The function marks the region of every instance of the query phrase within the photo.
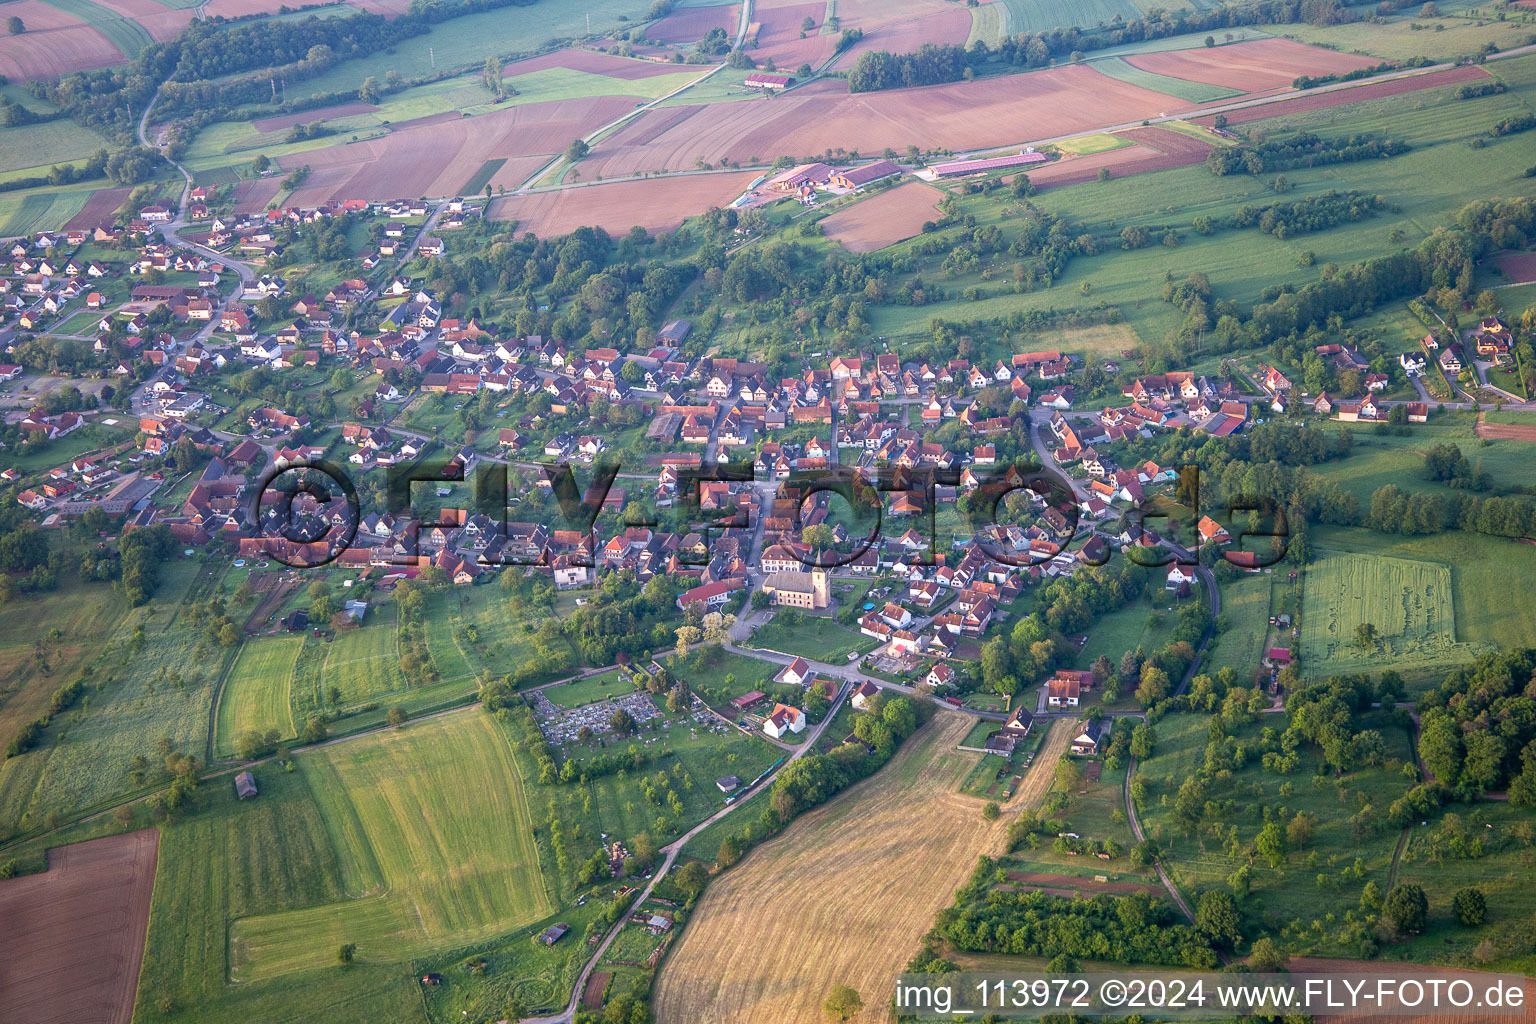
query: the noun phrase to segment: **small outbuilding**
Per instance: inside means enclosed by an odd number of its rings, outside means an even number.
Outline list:
[[[561,923],[553,925],[549,928],[541,935],[540,940],[546,945],[553,945],[568,933],[570,929],[568,925]]]
[[[738,788],[741,784],[740,778],[734,776],[728,776],[715,779],[715,784],[722,793],[729,793]]]
[[[253,775],[250,771],[243,771],[236,775],[234,781],[235,790],[237,797],[242,800],[255,797],[258,791]]]
[[[430,986],[438,986],[442,984],[442,978],[441,974],[435,972],[431,972],[423,975],[421,979],[422,984]]]

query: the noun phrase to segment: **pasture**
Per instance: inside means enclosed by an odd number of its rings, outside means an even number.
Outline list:
[[[1351,24],[1321,27],[1303,23],[1284,26],[1285,34],[1302,42],[1332,46],[1382,59],[1401,60],[1423,55],[1437,61],[1452,59],[1460,55],[1479,52],[1490,44],[1501,51],[1525,44],[1536,27],[1536,13],[1512,4],[1506,7],[1506,17],[1489,17],[1487,8],[1468,0],[1450,0],[1437,4],[1441,16],[1424,18],[1418,5],[1389,16]]]
[[[57,1024],[85,1020],[111,1024],[128,1024],[131,1018],[154,882],[159,833],[152,828],[60,847],[49,851],[47,872],[0,882],[0,916],[7,924],[0,932],[0,961],[7,965],[0,977],[0,1003],[8,1019],[39,1024]],[[68,970],[60,970],[59,950],[78,950]]]
[[[67,119],[60,119],[40,123],[0,129],[0,172],[21,172],[19,176],[45,175],[47,166],[79,161],[108,146],[106,140],[95,132],[84,128]],[[22,103],[35,109],[37,102],[28,97]]]
[[[1053,29],[1074,26],[1092,26],[1113,21],[1117,16],[1126,21],[1142,18],[1142,9],[1129,0],[1016,0],[990,0],[974,12],[978,32],[984,26],[988,35],[982,36],[989,45],[995,46],[1005,38],[1023,32],[1048,32]]]
[[[880,772],[796,820],[779,836],[752,850],[740,863],[717,877],[696,907],[687,928],[668,954],[653,987],[653,1006],[659,1020],[773,1024],[817,1018],[821,1001],[832,984],[847,984],[866,996],[870,1007],[855,1021],[883,1019],[885,1000],[868,994],[889,991],[899,968],[982,853],[994,853],[1002,841],[1007,819],[985,822],[975,801],[957,792],[978,756],[954,750],[972,725],[968,717],[941,712],[905,744]],[[1030,790],[1035,781],[1046,780],[1067,739],[1067,730],[1057,730],[1026,779],[1019,805],[1034,801],[1044,789]]]
[[[1264,769],[1253,747],[1270,715],[1228,731],[1240,743],[1251,745],[1249,755],[1226,782],[1212,783],[1208,796],[1220,813],[1204,820],[1193,836],[1185,834],[1174,819],[1175,797],[1184,781],[1195,774],[1209,739],[1210,716],[1184,713],[1165,716],[1156,723],[1154,755],[1136,765],[1133,779],[1146,785],[1145,797],[1135,806],[1142,829],[1165,853],[1164,866],[1191,904],[1208,888],[1229,891],[1227,877],[1251,861],[1252,893],[1238,905],[1250,930],[1276,930],[1264,920],[1300,921],[1300,929],[1285,925],[1285,940],[1291,952],[1358,954],[1357,944],[1341,947],[1335,931],[1313,929],[1312,924],[1357,903],[1365,882],[1372,881],[1385,892],[1399,833],[1384,822],[1385,809],[1412,785],[1401,769],[1412,757],[1410,737],[1388,714],[1377,711],[1361,717],[1362,727],[1378,730],[1385,741],[1387,760],[1378,767],[1361,766],[1337,779],[1324,769],[1318,748],[1306,744],[1299,749],[1300,767],[1284,775]],[[1277,869],[1246,851],[1270,814],[1289,822],[1300,811],[1316,819],[1304,849],[1292,849]],[[1371,827],[1357,831],[1349,819],[1368,803],[1374,808]],[[1340,872],[1361,860],[1362,874],[1345,879]],[[1227,845],[1227,832],[1235,828],[1238,846]],[[1212,835],[1213,821],[1221,823],[1222,837]]]
[[[1315,561],[1305,569],[1301,641],[1302,671],[1313,681],[1348,672],[1415,669],[1446,666],[1470,659],[1472,652],[1466,645],[1457,645],[1451,570],[1445,566],[1403,559],[1332,554]],[[1379,633],[1378,644],[1365,650],[1356,643],[1356,629],[1363,624],[1373,625]]]
[[[1221,618],[1226,628],[1218,634],[1208,659],[1203,663],[1202,673],[1213,676],[1222,668],[1232,668],[1240,684],[1250,680],[1254,671],[1260,668],[1270,627],[1271,591],[1272,578],[1269,574],[1246,575],[1221,587],[1222,607]],[[1287,635],[1277,646],[1291,646]]]
[[[362,962],[396,962],[425,952],[484,940],[541,918],[555,908],[541,875],[530,815],[509,744],[492,717],[469,710],[352,740],[304,755],[299,765],[314,794],[336,855],[345,900],[240,918],[230,930],[231,979],[250,981],[332,965],[338,944],[355,941]],[[468,785],[464,766],[475,765],[476,780]]]
[[[294,737],[298,731],[292,717],[290,702],[290,680],[294,666],[305,642],[300,636],[246,641],[226,677],[219,695],[215,745],[216,756],[234,757],[236,737],[249,729],[263,734],[274,729],[283,737]]]

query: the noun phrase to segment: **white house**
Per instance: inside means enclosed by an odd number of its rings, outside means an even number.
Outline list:
[[[854,707],[859,710],[867,710],[875,696],[881,692],[878,686],[867,681],[862,683],[854,692],[851,702]]]
[[[1193,586],[1196,579],[1195,567],[1187,567],[1177,564],[1173,564],[1169,568],[1165,585],[1165,590],[1178,590],[1181,585],[1186,583]]]
[[[786,732],[801,733],[805,728],[805,715],[801,710],[782,704],[776,704],[772,712],[764,721],[763,730],[766,734],[776,739],[782,737]]]

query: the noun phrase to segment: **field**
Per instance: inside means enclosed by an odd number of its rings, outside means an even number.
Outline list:
[[[718,27],[733,35],[739,23],[739,4],[720,4],[704,7],[682,7],[647,27],[646,34],[648,39],[667,44],[686,43],[700,39],[712,29]]]
[[[92,185],[82,184],[53,189],[18,191],[0,194],[0,237],[12,237],[46,229],[58,229],[78,215],[85,207],[92,194]]]
[[[842,70],[850,67],[861,53],[878,49],[897,54],[914,52],[924,43],[965,45],[972,31],[973,13],[945,0],[905,0],[898,4],[880,0],[839,0],[833,5],[827,5],[822,14],[835,11],[839,28],[858,28],[864,32],[863,38],[837,57],[831,67]],[[836,35],[827,28],[821,14],[814,14],[820,31],[827,37],[836,40]]]
[[[1213,48],[1189,49],[1128,56],[1124,60],[1132,67],[1161,76],[1246,92],[1261,92],[1290,88],[1293,80],[1302,75],[1317,76],[1371,66],[1377,61],[1277,38],[1256,41],[1238,42]]]
[[[49,850],[47,873],[0,882],[0,916],[7,924],[0,932],[0,961],[7,965],[0,977],[0,1003],[9,1019],[34,1024],[62,1024],[86,1020],[110,1024],[126,1024],[131,1019],[153,888],[159,834],[152,828]]]
[[[0,129],[0,172],[16,171],[25,168],[41,168],[44,175],[49,165],[69,162],[88,157],[100,149],[108,147],[103,137],[66,119],[60,119],[41,123]]]
[[[750,641],[753,645],[791,655],[796,655],[821,661],[838,662],[853,650],[864,654],[878,646],[878,641],[841,625],[831,618],[823,616],[801,615],[792,622],[781,611],[768,623],[757,628]]]
[[[47,0],[49,6],[72,15],[100,30],[124,56],[130,60],[136,58],[141,50],[154,41],[145,27],[122,15],[121,9],[124,5],[120,3],[116,11],[109,5],[97,3],[93,0]],[[140,3],[136,0],[126,5],[142,10]],[[171,36],[180,31],[177,26],[171,30]],[[191,18],[176,19],[184,23]],[[151,0],[151,7],[159,7]],[[160,19],[165,23],[172,19]]]
[[[339,860],[346,901],[239,919],[230,931],[231,978],[249,981],[331,965],[339,942],[357,942],[360,961],[397,961],[429,951],[498,935],[543,917],[554,908],[540,875],[529,813],[508,743],[493,719],[476,711],[465,711],[331,746],[300,758],[300,766],[313,790]],[[477,782],[467,785],[463,766],[476,765]]]
[[[937,203],[943,194],[923,183],[910,182],[865,199],[820,221],[823,234],[836,240],[851,252],[860,253],[876,250],[920,233],[924,222],[938,219]]]
[[[856,1021],[883,1019],[885,999],[900,965],[916,951],[919,939],[983,852],[996,852],[1007,818],[989,824],[957,788],[978,757],[954,749],[972,725],[967,717],[942,713],[915,735],[877,775],[795,821],[781,836],[760,846],[711,884],[660,971],[652,1001],[659,1020],[770,1024],[819,1018],[819,1005],[831,984],[848,984],[862,994],[869,1007]],[[1066,741],[1067,730],[1059,730],[1029,773],[1019,805],[1033,802],[1032,782],[1046,780]]]
[[[1126,59],[1118,57],[1109,57],[1092,62],[1094,70],[1117,80],[1162,93],[1190,102],[1201,103],[1230,98],[1243,95],[1243,90],[1158,74],[1144,69]]]
[[[5,6],[7,17],[20,17],[26,28],[24,34],[0,36],[0,72],[13,82],[22,82],[126,62],[125,56],[104,33],[73,15],[36,0],[14,0]]]
[[[1385,18],[1362,19],[1352,24],[1321,27],[1303,23],[1284,26],[1285,34],[1303,42],[1332,46],[1355,53],[1368,54],[1376,58],[1400,60],[1424,55],[1436,61],[1451,60],[1460,55],[1480,52],[1489,44],[1501,51],[1526,44],[1533,27],[1529,5],[1511,4],[1502,12],[1492,12],[1473,0],[1450,0],[1437,4],[1441,17],[1423,18],[1420,6],[1413,6]],[[1525,17],[1519,17],[1521,5],[1526,8]]]
[[[1162,862],[1190,904],[1207,888],[1228,891],[1227,876],[1251,860],[1245,849],[1265,822],[1266,814],[1278,814],[1287,821],[1304,811],[1316,820],[1305,850],[1292,849],[1277,869],[1262,857],[1252,858],[1252,892],[1239,906],[1250,927],[1276,933],[1275,919],[1284,925],[1283,939],[1292,953],[1358,953],[1356,942],[1342,950],[1333,929],[1314,929],[1311,924],[1356,903],[1367,880],[1386,891],[1399,832],[1382,822],[1358,835],[1348,819],[1369,803],[1379,815],[1412,785],[1401,769],[1412,756],[1408,733],[1380,711],[1363,716],[1361,726],[1381,732],[1389,759],[1378,767],[1360,767],[1336,779],[1329,770],[1324,777],[1321,756],[1314,745],[1299,748],[1299,769],[1284,775],[1264,769],[1253,747],[1271,715],[1227,731],[1251,751],[1243,765],[1210,786],[1210,799],[1222,810],[1215,819],[1207,819],[1191,838],[1174,821],[1175,794],[1196,768],[1208,743],[1210,716],[1184,713],[1165,716],[1155,724],[1156,743],[1153,756],[1136,765],[1134,779],[1146,783],[1146,796],[1136,806],[1143,833],[1168,853]],[[1212,821],[1220,821],[1224,834],[1234,827],[1241,845],[1235,849],[1209,834]],[[1363,874],[1346,880],[1339,875],[1359,857]],[[1318,873],[1328,875],[1328,886],[1316,884]]]
[[[1488,77],[1488,73],[1479,67],[1469,65],[1326,92],[1317,92],[1295,98],[1230,111],[1225,115],[1230,124],[1240,124],[1310,111],[1347,105],[1352,106],[1369,100],[1402,95],[1440,86],[1463,83]],[[1207,123],[1209,118],[1200,118],[1198,123]]]
[[[1457,643],[1450,568],[1410,560],[1333,555],[1317,560],[1305,570],[1301,645],[1302,667],[1309,679],[1320,679],[1353,671],[1379,671],[1386,668],[1448,666],[1469,659],[1471,650]],[[1357,647],[1355,628],[1364,623],[1373,624],[1379,632],[1379,645],[1370,652]]]
[[[981,10],[998,12],[988,19],[989,28],[995,26],[996,35],[985,41],[994,46],[1005,37],[1022,32],[1044,32],[1069,26],[1090,26],[1113,21],[1117,16],[1126,21],[1143,17],[1142,9],[1129,0],[1024,0],[987,0]]]
[[[1030,171],[1027,177],[1039,189],[1082,183],[1097,178],[1102,167],[1113,177],[1152,172],[1203,163],[1212,147],[1210,143],[1180,132],[1158,127],[1142,127],[1118,133],[1114,137],[1126,143],[1118,148],[1100,150],[1081,156],[1071,156]]]
[[[1512,284],[1523,284],[1536,281],[1536,253],[1528,252],[1506,252],[1495,257],[1495,263]]]
[[[929,87],[849,94],[845,82],[823,79],[761,104],[763,113],[747,117],[742,104],[700,106],[678,119],[687,106],[645,111],[624,131],[597,145],[583,167],[606,177],[695,166],[696,160],[760,163],[781,155],[802,156],[836,148],[877,154],[883,147],[966,150],[1046,138],[1088,130],[1103,124],[1153,116],[1187,106],[1169,96],[1117,82],[1084,66],[1064,66],[1030,73]],[[1007,137],[999,137],[999,125],[1007,125]]]
[[[305,641],[301,636],[248,641],[242,648],[221,689],[217,719],[215,751],[221,757],[233,757],[236,738],[247,729],[263,733],[275,729],[284,737],[296,736],[297,729],[292,719],[290,703],[290,680],[294,666]]]
[[[1219,634],[1210,658],[1203,664],[1202,673],[1213,676],[1223,667],[1232,668],[1240,685],[1250,680],[1255,669],[1259,668],[1268,634],[1271,596],[1271,576],[1249,575],[1222,587],[1222,618],[1227,622],[1227,629]],[[1290,646],[1288,641],[1278,646]]]
[[[530,231],[541,237],[555,237],[581,226],[601,226],[611,234],[622,234],[637,224],[653,232],[674,229],[686,218],[703,212],[711,206],[724,206],[743,193],[755,174],[721,173],[694,175],[646,181],[603,183],[502,198],[492,202],[491,217],[517,221],[519,232]]]

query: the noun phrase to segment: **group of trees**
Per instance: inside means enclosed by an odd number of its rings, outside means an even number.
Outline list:
[[[1439,688],[1420,698],[1420,755],[1437,782],[1465,800],[1485,792],[1508,790],[1510,801],[1518,806],[1536,806],[1536,650],[1522,649],[1480,656],[1472,665],[1452,671]]]
[[[959,81],[969,68],[967,49],[957,44],[943,44],[925,43],[914,53],[895,55],[883,50],[865,52],[859,55],[848,73],[849,92],[862,92],[927,85]]]
[[[1295,134],[1237,147],[1214,147],[1207,156],[1207,165],[1218,177],[1240,172],[1253,175],[1298,167],[1312,167],[1396,156],[1408,151],[1410,147],[1404,142],[1361,134],[1328,139],[1311,132],[1300,132]]]

